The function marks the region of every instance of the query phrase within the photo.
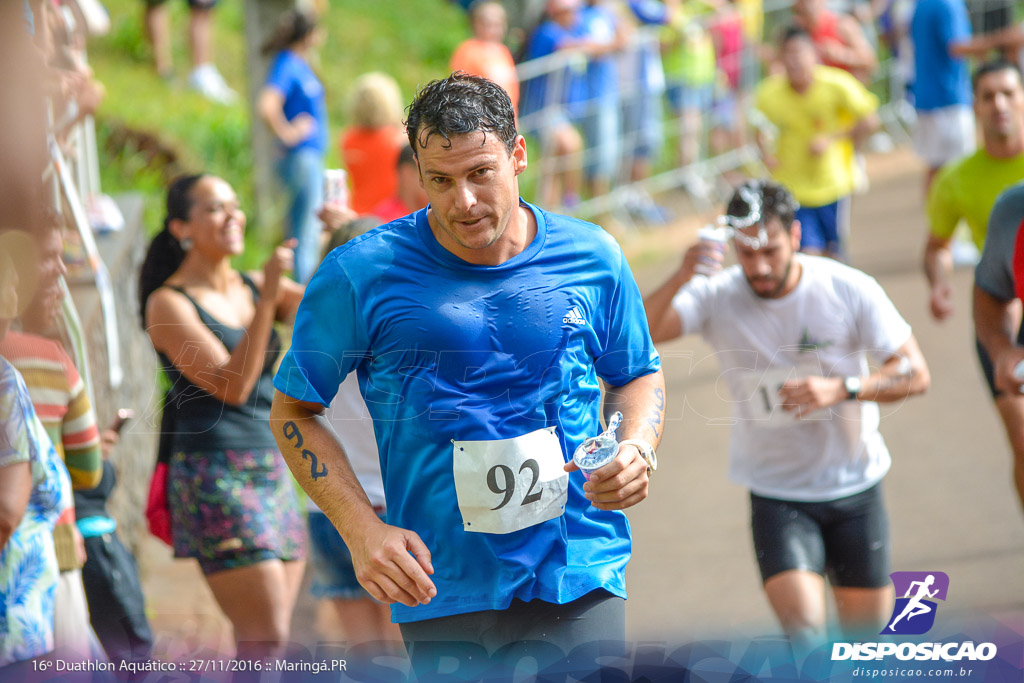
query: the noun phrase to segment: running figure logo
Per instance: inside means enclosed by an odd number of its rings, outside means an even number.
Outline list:
[[[945,600],[949,584],[948,574],[936,572],[893,572],[890,576],[894,585],[897,597],[889,622],[880,634],[918,635],[926,633],[934,624],[937,604],[932,599]]]

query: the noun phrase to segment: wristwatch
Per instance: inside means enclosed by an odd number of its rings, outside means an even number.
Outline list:
[[[657,458],[656,453],[652,445],[645,441],[638,439],[629,439],[619,442],[619,446],[631,445],[637,448],[642,458],[647,464],[649,474],[657,469]]]
[[[849,376],[844,379],[844,386],[847,393],[846,400],[853,400],[857,399],[862,389],[862,381],[860,377],[856,376]]]

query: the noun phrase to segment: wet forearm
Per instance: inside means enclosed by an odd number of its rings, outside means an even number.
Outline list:
[[[328,517],[345,538],[349,530],[360,528],[363,520],[371,516],[376,522],[376,515],[350,464],[342,446],[323,413],[318,414],[280,392],[276,392],[271,412],[270,426],[282,455],[300,486]]]

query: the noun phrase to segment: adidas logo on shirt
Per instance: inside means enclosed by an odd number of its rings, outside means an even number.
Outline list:
[[[585,325],[587,321],[584,319],[578,306],[573,306],[562,319],[563,323],[578,325]]]

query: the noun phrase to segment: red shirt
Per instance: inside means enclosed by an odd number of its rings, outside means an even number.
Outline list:
[[[392,196],[375,206],[369,213],[381,219],[382,223],[387,223],[412,213],[415,209],[408,207],[396,196]]]
[[[360,214],[367,214],[378,204],[395,194],[397,186],[397,162],[404,141],[401,137],[401,129],[394,127],[384,127],[377,129],[351,128],[343,131],[339,144],[341,157],[349,175],[351,186],[351,201],[353,210]]]
[[[473,75],[486,77],[501,86],[509,94],[514,110],[517,110],[519,95],[519,85],[514,61],[510,51],[504,44],[484,41],[472,38],[460,44],[451,58],[450,67],[452,71],[461,70]]]
[[[836,14],[826,10],[822,12],[816,25],[810,28],[808,32],[813,43],[820,53],[823,46],[831,42],[846,46],[846,43],[841,36],[838,28],[839,18]],[[849,71],[847,67],[823,58],[822,63],[827,66],[838,68]]]
[[[1024,220],[1018,228],[1013,261],[1013,266],[1014,284],[1017,297],[1024,300],[1024,239],[1021,238],[1024,236]]]
[[[719,66],[726,75],[731,89],[734,90],[738,89],[744,44],[742,16],[737,13],[728,15],[713,21],[709,27],[709,32],[713,38],[716,50],[716,59]]]

